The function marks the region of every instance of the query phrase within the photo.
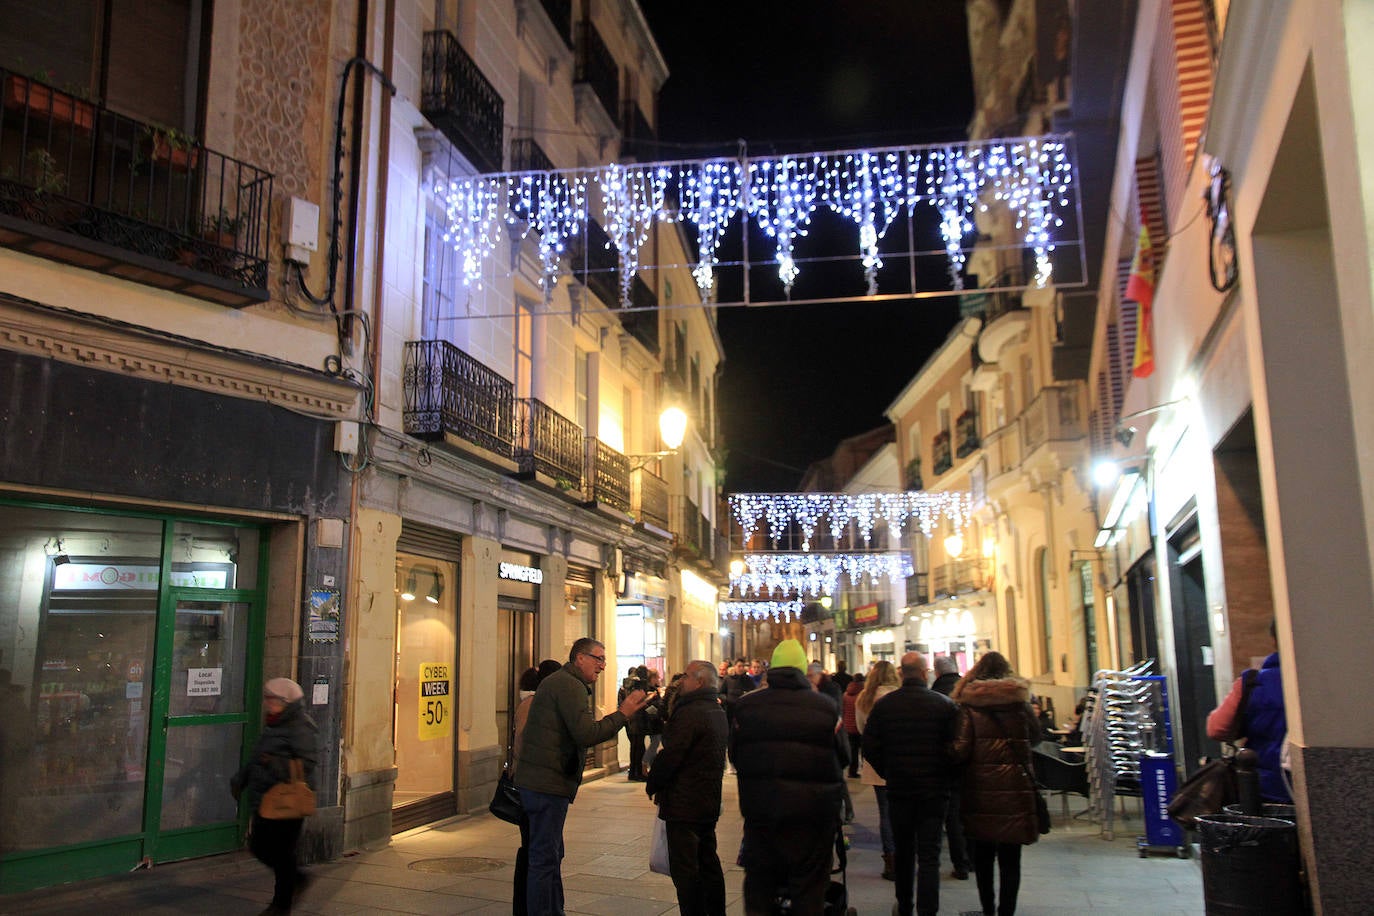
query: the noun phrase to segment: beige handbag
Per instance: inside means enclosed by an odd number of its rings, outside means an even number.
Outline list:
[[[288,781],[275,784],[263,795],[258,807],[258,816],[268,819],[293,819],[304,818],[316,812],[316,802],[314,792],[305,781],[302,760],[293,757],[289,762],[290,776]]]

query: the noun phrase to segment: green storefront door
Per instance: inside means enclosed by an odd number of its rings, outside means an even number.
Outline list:
[[[237,849],[248,817],[229,795],[228,781],[257,732],[264,624],[265,532],[261,527],[130,513],[118,514],[0,502],[0,593],[16,599],[0,606],[0,750],[0,894],[127,871],[142,862],[161,862]]]

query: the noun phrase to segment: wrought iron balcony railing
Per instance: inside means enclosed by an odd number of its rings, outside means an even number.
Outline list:
[[[619,92],[620,71],[615,59],[592,22],[584,19],[577,30],[575,83],[585,83],[589,85],[604,108],[607,116],[614,122],[620,113]]]
[[[624,110],[621,122],[622,135],[621,156],[629,156],[644,161],[650,161],[657,157],[657,135],[635,99],[629,98],[624,100]]]
[[[236,307],[267,300],[267,224],[273,178],[269,172],[216,152],[175,131],[135,120],[24,75],[0,69],[0,236],[6,246]]]
[[[989,282],[980,284],[980,291],[960,295],[960,317],[982,317],[985,327],[1003,315],[1024,308],[1022,290],[1025,282],[1023,269],[1015,265],[1003,271]],[[1003,287],[1012,287],[1011,291],[1004,289],[994,292],[985,292],[981,290],[997,290]]]
[[[633,514],[639,522],[649,524],[664,530],[669,529],[669,489],[666,481],[644,468],[637,468],[631,474]]]
[[[950,561],[935,568],[932,578],[933,593],[936,598],[958,595],[981,589],[986,585],[989,560],[980,557]]]
[[[409,341],[405,346],[403,373],[403,422],[406,433],[420,438],[439,439],[451,434],[504,458],[512,458],[514,431],[513,384],[447,341]]]
[[[911,606],[923,605],[930,601],[929,580],[929,574],[925,572],[918,572],[906,578],[906,605]]]
[[[511,141],[510,162],[511,171],[554,171],[555,166],[540,145],[532,138],[516,138]]]
[[[587,437],[586,442],[586,468],[584,477],[591,501],[605,504],[627,514],[631,513],[631,500],[629,462],[627,457],[594,437]]]
[[[956,456],[960,458],[966,457],[978,449],[980,444],[978,430],[977,413],[972,410],[966,410],[956,418],[956,431],[957,437]]]
[[[573,48],[572,31],[572,0],[541,0],[541,5],[563,40],[569,49]]]
[[[432,123],[481,171],[500,171],[502,167],[504,102],[500,95],[452,33],[445,31],[431,31],[424,34],[421,112]]]
[[[721,550],[728,550],[728,543],[726,539],[716,537],[716,533],[710,521],[701,511],[697,504],[687,497],[679,497],[675,502],[675,517],[672,521],[672,529],[678,537],[679,546],[694,553],[709,565],[716,557],[725,555],[717,553]]]
[[[514,456],[522,474],[541,473],[555,480],[559,486],[580,491],[582,484],[584,434],[582,428],[537,399],[524,399],[516,402]]]

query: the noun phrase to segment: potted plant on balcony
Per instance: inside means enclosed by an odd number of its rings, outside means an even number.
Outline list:
[[[79,96],[77,92],[59,90],[50,85],[52,77],[45,70],[30,76],[14,73],[6,75],[4,90],[4,107],[15,111],[26,112],[31,116],[48,116],[53,122],[69,124],[76,130],[87,134],[93,129],[95,121],[95,105]]]
[[[909,490],[919,490],[923,489],[923,482],[921,470],[922,464],[921,458],[917,457],[910,460],[907,465],[905,471],[905,487]]]
[[[222,248],[229,249],[237,249],[237,243],[238,235],[243,223],[243,217],[237,214],[232,215],[222,208],[217,215],[206,217],[202,224],[201,237]]]
[[[155,162],[164,164],[174,169],[185,171],[194,170],[198,165],[200,150],[192,137],[176,129],[158,125],[150,125],[144,128],[150,158]]]

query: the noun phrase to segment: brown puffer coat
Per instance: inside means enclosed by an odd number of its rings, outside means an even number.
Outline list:
[[[961,681],[950,694],[960,708],[952,752],[956,763],[964,764],[961,797],[965,832],[968,837],[988,842],[1030,845],[1039,839],[1033,783],[1026,770],[1031,764],[1030,745],[1039,738],[1039,730],[1029,704],[1029,683],[1021,678]]]

